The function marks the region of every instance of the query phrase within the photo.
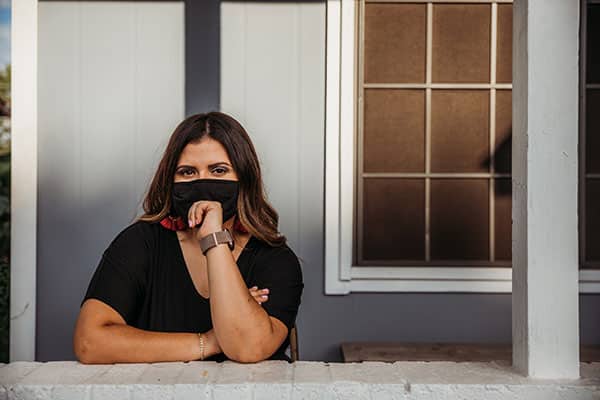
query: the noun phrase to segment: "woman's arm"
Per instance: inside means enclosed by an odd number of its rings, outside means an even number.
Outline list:
[[[90,298],[83,304],[75,327],[73,344],[75,354],[81,363],[90,364],[102,364],[122,362],[135,363],[173,361],[187,361],[200,359],[200,339],[196,333],[178,333],[149,331],[140,329],[127,325],[121,315],[105,303],[96,299]],[[212,329],[205,333],[206,337],[204,354],[204,358],[222,352]]]
[[[255,362],[263,360],[272,355],[283,342],[288,334],[288,328],[279,320],[268,315],[266,311],[257,303],[249,292],[239,270],[233,255],[227,244],[219,244],[206,251],[208,281],[209,285],[211,317],[217,341],[227,357],[240,362]],[[223,229],[221,202],[201,200],[193,203],[188,212],[189,227],[193,229],[193,236],[199,241],[207,235]]]
[[[128,325],[120,314],[105,303],[94,298],[90,298],[84,302],[77,321],[73,341],[75,354],[81,363],[90,364],[96,363],[139,362],[185,361],[201,359],[200,339],[196,333],[171,333],[142,330]],[[205,343],[203,359],[222,352],[213,328],[204,333]],[[267,291],[254,287],[249,289],[252,298],[259,304],[268,300]]]
[[[236,264],[232,253],[226,244],[220,244],[208,250],[206,254],[207,259],[208,279],[211,297],[210,306],[214,330],[219,344],[224,353],[231,359],[241,362],[256,362],[266,359],[275,352],[284,341],[288,333],[287,327],[277,319],[270,317],[264,309],[257,303],[249,292]]]

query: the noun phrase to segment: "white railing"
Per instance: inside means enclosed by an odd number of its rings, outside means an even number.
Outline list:
[[[370,399],[498,399],[600,399],[600,363],[581,363],[581,378],[574,380],[544,380],[527,378],[513,371],[508,362],[376,362],[346,363],[266,361],[253,364],[242,364],[230,361],[222,363],[199,361],[138,364],[84,365],[75,361],[54,362],[16,362],[0,365],[0,399],[76,399],[80,400],[147,399],[241,400],[260,399],[350,399],[355,400]]]

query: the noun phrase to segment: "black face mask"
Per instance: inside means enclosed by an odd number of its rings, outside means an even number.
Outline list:
[[[223,214],[223,222],[227,221],[237,213],[237,202],[239,186],[239,181],[220,179],[197,179],[192,181],[178,182],[174,182],[171,198],[171,215],[182,217],[187,220],[189,209],[194,202],[202,200],[218,201],[222,204]]]

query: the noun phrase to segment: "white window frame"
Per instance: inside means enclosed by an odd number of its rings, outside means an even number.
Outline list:
[[[355,292],[471,292],[512,293],[512,267],[478,267],[456,266],[430,267],[408,266],[353,266],[353,243],[355,194],[354,170],[356,142],[355,135],[357,117],[355,108],[356,94],[355,72],[357,67],[356,24],[355,0],[327,0],[326,95],[325,190],[325,293],[329,295],[340,295]],[[580,270],[579,293],[600,293],[600,270]],[[506,0],[490,0],[490,3],[508,3]],[[447,3],[453,0],[443,0]]]

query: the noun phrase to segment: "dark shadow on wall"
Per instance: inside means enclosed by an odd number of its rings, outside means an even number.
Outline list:
[[[36,298],[36,347],[35,361],[75,360],[72,341],[75,324],[85,292],[104,251],[121,230],[130,225],[138,213],[140,201],[135,183],[137,177],[124,174],[114,178],[109,188],[94,187],[91,183],[80,192],[76,182],[87,179],[82,175],[78,177],[57,170],[57,162],[53,153],[41,151],[39,155],[40,173],[38,180],[38,200]],[[111,159],[115,163],[126,161]],[[99,181],[107,182],[106,178]],[[59,169],[65,169],[63,164]]]

